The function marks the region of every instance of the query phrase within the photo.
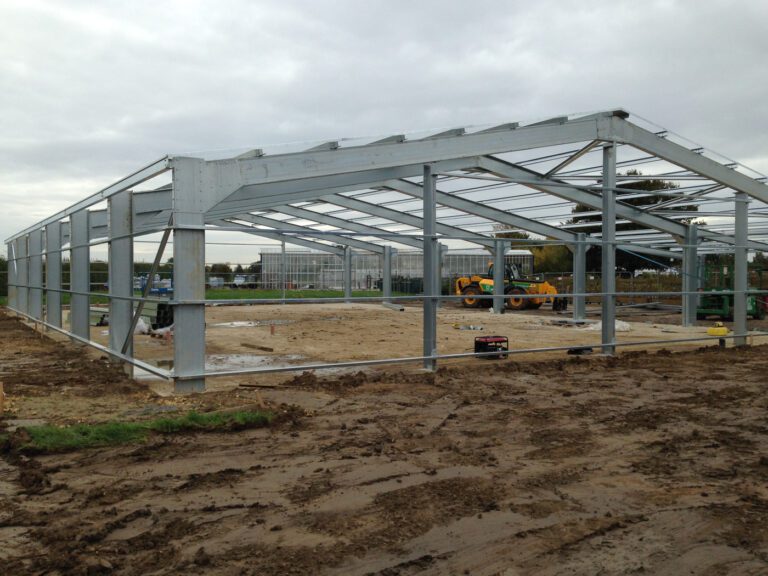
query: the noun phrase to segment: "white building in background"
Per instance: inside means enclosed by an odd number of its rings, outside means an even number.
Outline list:
[[[287,288],[312,289],[343,289],[343,260],[336,255],[320,252],[290,252],[284,254],[280,252],[261,252],[261,289],[279,289],[283,272]],[[442,278],[450,280],[459,276],[486,273],[493,257],[489,251],[482,249],[444,251],[442,261]],[[410,292],[417,291],[422,277],[423,253],[419,251],[399,251],[393,255],[392,264],[393,290]],[[376,254],[354,252],[352,279],[354,289],[376,289],[382,276],[382,257]],[[506,250],[505,257],[508,264],[516,264],[522,274],[533,274],[533,254],[528,250]],[[399,283],[406,283],[412,288],[398,287]]]

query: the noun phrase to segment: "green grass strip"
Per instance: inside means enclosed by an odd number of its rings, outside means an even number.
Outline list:
[[[203,413],[191,412],[183,416],[162,418],[145,422],[109,422],[97,424],[81,424],[69,426],[42,425],[24,428],[30,439],[18,447],[21,451],[39,453],[63,452],[87,448],[139,443],[145,441],[152,433],[167,434],[200,431],[235,430],[267,426],[274,417],[273,413],[244,411],[229,413]]]

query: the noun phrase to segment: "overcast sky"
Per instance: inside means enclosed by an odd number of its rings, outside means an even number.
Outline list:
[[[399,132],[546,117],[566,113],[622,107],[764,172],[768,172],[768,78],[766,74],[768,4],[765,0],[549,1],[361,1],[151,1],[1,0],[0,15],[0,238],[5,238],[165,154]]]

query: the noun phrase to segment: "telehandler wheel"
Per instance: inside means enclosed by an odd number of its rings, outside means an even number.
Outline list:
[[[527,299],[518,297],[521,295],[526,294],[526,291],[520,288],[514,288],[507,294],[507,298],[506,303],[509,309],[517,311],[525,309],[527,306]]]
[[[464,307],[469,308],[479,308],[482,304],[482,300],[476,297],[480,295],[481,291],[477,287],[473,286],[468,286],[462,290],[462,294],[463,298],[461,302]]]

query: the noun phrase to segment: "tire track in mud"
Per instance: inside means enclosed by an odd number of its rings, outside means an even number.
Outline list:
[[[48,483],[37,493],[17,494],[11,521],[25,525],[45,556],[10,559],[15,570],[135,574],[372,574],[517,573],[617,574],[638,571],[653,573],[666,563],[682,562],[680,572],[726,569],[737,574],[766,568],[768,512],[766,486],[768,432],[763,424],[767,406],[761,394],[766,348],[743,351],[670,355],[636,354],[606,363],[595,359],[527,366],[508,363],[482,369],[444,369],[428,377],[399,373],[367,374],[364,379],[302,377],[289,381],[278,397],[327,398],[298,425],[285,429],[191,436],[141,446],[36,457]],[[712,367],[733,364],[731,382],[706,376]],[[678,378],[685,371],[699,375],[695,384]]]

